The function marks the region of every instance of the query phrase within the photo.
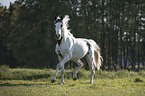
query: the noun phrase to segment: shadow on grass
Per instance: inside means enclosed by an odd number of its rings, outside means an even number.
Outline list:
[[[50,77],[50,74],[43,74],[41,75],[35,75],[24,78],[24,80],[28,80],[39,79],[46,78]]]
[[[59,84],[55,83],[51,83],[47,82],[49,83],[44,83],[32,84],[21,84],[23,83],[16,84],[6,83],[0,84],[1,88],[3,86],[42,86],[40,85],[44,86],[57,85]]]
[[[43,74],[39,75],[35,75],[31,76],[17,77],[5,78],[0,78],[0,80],[32,80],[36,79],[49,78],[50,76],[50,74]]]
[[[34,86],[39,85],[49,85],[47,84],[16,84],[4,83],[5,84],[0,84],[0,86],[33,86],[36,85]]]

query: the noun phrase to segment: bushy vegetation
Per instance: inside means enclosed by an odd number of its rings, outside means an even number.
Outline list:
[[[4,72],[3,73],[8,71],[9,70],[9,66],[7,65],[0,65],[0,72]]]
[[[7,65],[0,65],[0,78],[3,79],[3,74],[4,74],[9,70],[9,66]]]

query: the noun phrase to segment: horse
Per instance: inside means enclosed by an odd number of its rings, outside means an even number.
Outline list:
[[[70,19],[68,15],[64,15],[66,16],[63,18],[59,16],[55,18],[54,24],[55,22],[55,27],[57,43],[55,49],[56,54],[58,55],[59,63],[57,65],[56,70],[54,74],[52,80],[51,78],[51,83],[54,83],[56,80],[56,76],[59,69],[60,67],[61,69],[61,81],[57,84],[63,84],[64,82],[64,64],[69,61],[71,60],[78,64],[78,66],[73,73],[73,80],[76,80],[77,78],[77,74],[80,68],[82,68],[84,64],[81,60],[84,56],[85,57],[87,61],[91,71],[90,84],[93,84],[93,78],[95,73],[95,69],[96,67],[99,71],[103,58],[101,56],[100,52],[100,48],[96,42],[94,40],[90,39],[80,38],[76,38],[71,34],[69,29],[68,28],[68,22]]]

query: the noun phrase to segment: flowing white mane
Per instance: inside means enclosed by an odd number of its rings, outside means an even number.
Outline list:
[[[71,34],[69,29],[68,31],[68,26],[69,28],[68,23],[68,22],[70,19],[68,15],[65,15],[64,19],[62,20],[63,24],[63,30],[69,34],[69,35],[73,36],[72,32]]]

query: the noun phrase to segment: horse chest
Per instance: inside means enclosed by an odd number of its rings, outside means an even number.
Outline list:
[[[69,48],[66,46],[57,46],[56,49],[56,53],[61,57],[65,57],[63,56],[69,52]]]

